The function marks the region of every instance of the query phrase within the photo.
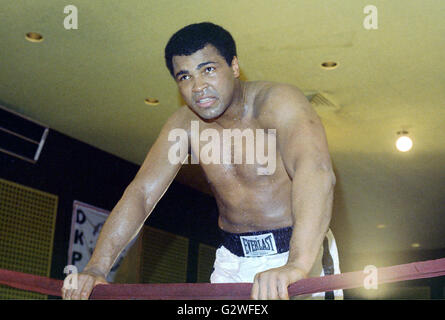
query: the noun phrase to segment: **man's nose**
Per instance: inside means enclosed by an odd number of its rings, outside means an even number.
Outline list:
[[[194,82],[193,88],[192,89],[194,93],[199,93],[203,91],[203,90],[207,88],[207,83],[202,79],[198,77],[195,77]]]

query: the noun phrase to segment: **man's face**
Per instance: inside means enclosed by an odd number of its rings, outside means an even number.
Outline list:
[[[239,75],[239,69],[236,57],[233,61],[230,67],[225,60],[212,45],[208,45],[189,56],[174,56],[172,60],[175,79],[177,83],[181,94],[186,104],[202,118],[207,120],[216,118],[223,114],[224,112],[232,102],[234,94],[235,80]]]

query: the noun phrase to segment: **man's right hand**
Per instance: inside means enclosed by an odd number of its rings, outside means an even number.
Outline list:
[[[84,272],[77,274],[77,289],[65,289],[65,287],[62,287],[62,298],[66,300],[88,300],[91,293],[94,287],[99,284],[108,284],[105,278],[105,276],[97,274],[92,272]]]

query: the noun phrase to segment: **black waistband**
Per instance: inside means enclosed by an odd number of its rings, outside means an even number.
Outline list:
[[[289,245],[292,234],[292,227],[279,228],[281,229],[260,231],[244,233],[230,233],[220,229],[221,234],[223,239],[221,245],[222,245],[234,254],[241,257],[245,257],[244,252],[240,237],[245,236],[253,236],[265,234],[272,233],[276,244],[277,253],[281,253],[289,251]]]

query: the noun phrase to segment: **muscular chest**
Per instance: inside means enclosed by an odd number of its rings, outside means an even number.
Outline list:
[[[277,150],[276,135],[275,130],[268,130],[260,128],[259,126],[251,123],[247,126],[239,126],[234,128],[226,129],[210,125],[203,125],[197,122],[191,127],[191,145],[192,163],[199,163],[202,167],[210,183],[214,185],[221,184],[230,183],[235,180],[239,181],[248,182],[264,180],[268,177],[275,175],[279,163],[281,159]]]

